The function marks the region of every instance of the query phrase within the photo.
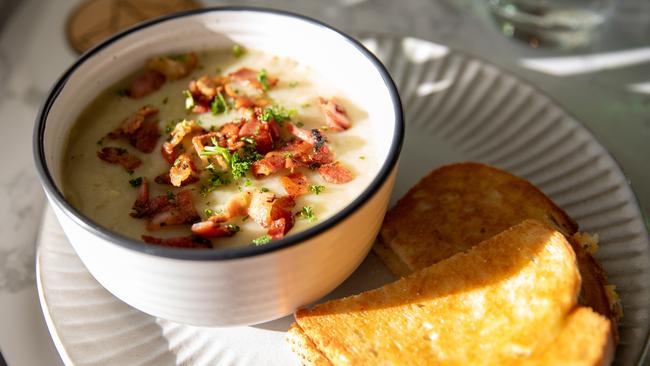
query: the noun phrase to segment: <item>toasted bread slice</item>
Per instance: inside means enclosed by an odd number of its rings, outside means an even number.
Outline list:
[[[539,354],[550,346],[561,333],[569,315],[575,309],[580,283],[574,252],[562,234],[536,220],[528,220],[477,245],[464,253],[460,253],[381,288],[319,305],[310,310],[298,310],[295,315],[297,324],[291,330],[289,340],[306,365],[346,364],[371,365],[391,364],[464,365],[515,365]],[[604,352],[600,343],[596,345],[601,349],[593,352]]]
[[[607,283],[604,272],[599,264],[574,237],[579,226],[560,208],[556,205],[537,188],[527,181],[504,171],[479,163],[468,162],[448,165],[435,170],[420,180],[387,214],[380,233],[380,237],[373,250],[396,275],[404,276],[465,250],[526,219],[537,219],[553,227],[569,238],[577,255],[579,269],[583,279],[581,303],[587,305],[608,318],[617,321],[620,314],[616,305],[609,303],[606,288]]]

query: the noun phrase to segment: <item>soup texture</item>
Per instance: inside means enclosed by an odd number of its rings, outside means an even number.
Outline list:
[[[235,46],[226,50],[214,50],[156,57],[147,61],[145,67],[102,93],[81,113],[69,135],[64,162],[64,193],[71,204],[100,225],[129,237],[154,245],[194,248],[216,248],[232,246],[260,245],[303,230],[331,216],[348,204],[369,184],[377,169],[372,142],[373,133],[367,113],[359,109],[339,90],[308,67],[293,60]]]

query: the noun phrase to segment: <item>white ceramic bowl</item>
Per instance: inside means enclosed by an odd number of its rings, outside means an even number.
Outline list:
[[[34,141],[35,161],[47,196],[71,244],[90,272],[110,292],[132,306],[152,315],[182,323],[206,326],[227,326],[259,323],[287,315],[299,307],[314,302],[332,290],[354,271],[367,254],[376,236],[385,213],[394,181],[397,160],[403,137],[402,109],[395,85],[379,60],[352,38],[317,21],[299,15],[263,9],[230,7],[198,10],[158,19],[135,27],[115,36],[83,55],[56,83],[44,104],[36,122]],[[72,125],[83,108],[102,91],[142,65],[150,56],[198,49],[230,47],[235,43],[292,58],[311,67],[331,80],[357,105],[367,111],[375,128],[379,167],[371,183],[357,198],[337,214],[307,230],[263,246],[228,249],[196,250],[165,248],[144,244],[103,228],[72,207],[61,193],[62,170],[61,165],[65,141]]]

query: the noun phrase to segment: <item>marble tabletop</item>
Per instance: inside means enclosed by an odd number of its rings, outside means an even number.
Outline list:
[[[589,49],[569,52],[545,49],[534,49],[503,37],[491,23],[480,0],[414,0],[404,1],[382,0],[344,0],[320,1],[280,0],[276,1],[240,1],[236,4],[266,6],[299,12],[322,20],[350,33],[378,32],[411,36],[443,43],[491,62],[527,80],[548,94],[588,126],[622,166],[646,213],[650,211],[650,3],[646,0],[618,0],[613,17],[605,26],[603,37]],[[0,0],[0,122],[3,136],[9,137],[0,146],[5,174],[0,175],[0,201],[3,207],[0,228],[3,238],[0,242],[0,350],[9,365],[55,365],[61,363],[49,337],[39,308],[34,275],[35,240],[45,202],[32,161],[31,142],[33,123],[40,105],[54,81],[78,57],[67,44],[63,30],[67,13],[79,2],[75,0],[39,1]],[[233,4],[225,1],[202,1],[206,5]]]

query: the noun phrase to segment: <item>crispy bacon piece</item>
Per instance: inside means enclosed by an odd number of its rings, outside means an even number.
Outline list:
[[[195,53],[191,52],[190,53],[176,56],[163,56],[151,58],[147,63],[146,67],[150,70],[153,70],[165,76],[169,80],[176,80],[184,77],[190,74],[194,69],[198,63],[198,58]]]
[[[141,165],[141,160],[137,157],[129,154],[127,150],[123,148],[113,147],[105,147],[97,152],[97,156],[102,160],[112,164],[119,164],[129,173]]]
[[[185,224],[191,224],[200,220],[200,217],[197,212],[192,201],[191,191],[184,190],[177,193],[173,200],[168,200],[169,204],[160,210],[160,212],[155,212],[151,218],[147,225],[147,230],[156,230],[166,226]]]
[[[250,205],[252,197],[252,192],[242,192],[229,199],[224,209],[224,213],[229,219],[240,216],[244,216],[248,214],[248,209]]]
[[[337,161],[333,163],[323,165],[318,168],[318,171],[324,180],[330,183],[341,184],[346,183],[355,178],[352,172],[343,166]]]
[[[169,172],[165,172],[155,177],[154,181],[159,184],[172,186],[172,184]],[[197,176],[195,175],[191,175],[182,181],[180,187],[184,187],[184,186],[198,182],[201,179]]]
[[[233,227],[235,226],[224,225],[210,220],[205,221],[199,222],[192,225],[191,229],[192,233],[198,236],[205,238],[228,237],[232,236],[239,231]]]
[[[198,132],[204,132],[203,128],[198,125],[195,121],[191,120],[184,120],[181,122],[177,123],[171,133],[172,137],[170,141],[166,142],[162,145],[161,152],[163,156],[168,163],[173,164],[178,156],[178,151],[175,151],[176,146],[180,144],[187,135]]]
[[[153,236],[142,235],[141,237],[143,241],[147,243],[166,247],[185,248],[193,248],[197,249],[204,248],[212,248],[212,244],[209,240],[193,235],[184,237],[162,238],[153,237]]]
[[[150,208],[149,195],[149,189],[147,180],[144,178],[138,190],[137,196],[132,208],[133,212],[129,215],[136,218],[140,218],[145,216]]]
[[[130,98],[137,99],[141,98],[154,92],[161,88],[165,81],[165,76],[161,73],[157,71],[153,70],[147,70],[138,76],[132,81],[127,93]]]
[[[293,173],[280,177],[280,182],[289,196],[297,197],[306,194],[309,192],[308,180],[304,174],[299,172],[297,173]]]
[[[157,122],[145,122],[135,133],[129,136],[129,140],[132,146],[134,146],[136,149],[145,153],[149,153],[153,151],[161,134]]]
[[[253,163],[251,170],[254,176],[258,178],[270,175],[287,167],[287,160],[290,164],[290,158],[286,157],[284,153],[277,151],[271,151],[265,155],[265,157]]]
[[[274,239],[282,237],[292,228],[294,223],[293,216],[291,211],[295,205],[294,197],[288,196],[277,197],[274,193],[269,192],[257,193],[253,195],[248,212],[249,216],[262,227],[267,229],[268,234]]]
[[[333,98],[327,99],[321,97],[318,101],[320,107],[325,116],[326,122],[330,129],[334,131],[342,131],[347,129],[352,125],[343,106],[339,103]]]
[[[109,137],[117,138],[123,135],[129,135],[135,133],[141,126],[145,121],[149,121],[158,114],[159,110],[155,107],[150,105],[144,105],[137,110],[123,121],[121,125],[113,132],[109,133]]]
[[[146,104],[124,120],[119,128],[108,134],[109,138],[116,139],[124,137],[129,140],[132,146],[141,151],[149,154],[154,149],[160,134],[155,118],[158,113],[158,108]]]
[[[182,153],[176,160],[170,169],[169,173],[170,181],[173,186],[179,187],[186,181],[196,174],[196,169],[188,153]],[[195,177],[197,181],[199,177]]]
[[[239,137],[252,137],[256,143],[256,149],[259,153],[264,154],[270,152],[274,147],[274,142],[279,139],[279,128],[276,122],[272,120],[267,122],[263,122],[254,117],[242,126],[239,132]]]
[[[263,85],[258,78],[261,72],[245,67],[243,67],[234,72],[230,73],[228,76],[232,79],[239,82],[244,82],[249,84],[260,90],[265,90]],[[269,88],[274,87],[278,82],[278,78],[268,75],[267,74],[266,79]]]
[[[210,98],[214,98],[217,94],[220,88],[220,85],[216,83],[214,79],[207,75],[203,75],[193,83],[197,88],[190,87],[190,91],[194,94],[194,90],[199,93],[205,96]]]

